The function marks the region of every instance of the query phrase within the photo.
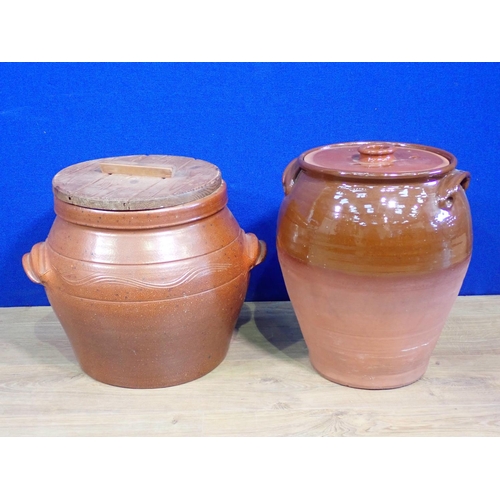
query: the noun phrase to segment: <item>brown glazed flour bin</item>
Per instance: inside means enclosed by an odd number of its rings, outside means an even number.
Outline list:
[[[277,242],[278,256],[290,298],[308,348],[311,363],[319,373],[329,380],[352,387],[375,389],[400,387],[416,381],[426,372],[430,357],[466,274],[472,252],[472,234],[470,210],[464,190],[469,186],[470,174],[456,169],[456,159],[452,154],[435,148],[412,144],[356,142],[330,145],[307,151],[288,165],[283,174],[285,196],[279,213]]]
[[[83,371],[97,380],[112,385],[134,388],[157,388],[185,383],[207,374],[222,362],[227,352],[232,333],[246,294],[250,270],[265,257],[265,245],[252,234],[245,234],[227,207],[227,190],[218,168],[207,162],[186,157],[150,155],[109,158],[84,162],[63,169],[53,179],[56,218],[46,241],[35,245],[23,258],[24,269],[31,280],[44,285],[48,298],[70,341]]]

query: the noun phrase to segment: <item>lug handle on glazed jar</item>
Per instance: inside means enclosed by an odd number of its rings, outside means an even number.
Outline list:
[[[443,177],[439,182],[437,189],[437,203],[440,209],[450,209],[453,205],[455,196],[461,188],[465,191],[469,186],[471,178],[471,174],[467,171],[455,170]]]
[[[255,234],[251,233],[245,233],[245,253],[248,259],[249,267],[250,271],[252,269],[263,261],[267,253],[267,245],[263,240],[259,240]]]
[[[301,168],[300,163],[298,157],[289,163],[285,169],[282,176],[282,183],[285,195],[289,194],[292,188],[295,183],[296,179],[300,172]]]
[[[50,268],[46,251],[46,246],[45,241],[34,245],[29,253],[24,254],[22,258],[22,264],[25,272],[29,279],[35,283],[44,285],[48,280],[49,273],[51,269]]]

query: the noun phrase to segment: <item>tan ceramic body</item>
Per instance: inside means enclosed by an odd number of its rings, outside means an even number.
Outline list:
[[[292,161],[284,175],[285,190],[289,192],[282,204],[279,216],[277,242],[278,254],[288,292],[309,350],[310,360],[318,372],[330,380],[353,387],[378,389],[404,386],[417,380],[425,373],[432,352],[459,291],[469,264],[472,248],[472,232],[469,206],[464,192],[469,180],[468,173],[453,170],[439,178],[387,179],[381,180],[330,175],[307,171]],[[296,179],[290,181],[290,170],[295,170]]]
[[[226,206],[226,189],[225,184],[202,203],[196,202],[175,208],[132,212],[120,212],[86,209],[55,200],[56,218],[46,241],[37,245],[22,260],[28,276],[45,286],[49,301],[68,336],[82,369],[90,376],[102,382],[123,387],[148,388],[172,386],[201,377],[219,365],[226,355],[233,330],[246,294],[250,269],[262,259],[265,249],[254,235],[244,233]]]

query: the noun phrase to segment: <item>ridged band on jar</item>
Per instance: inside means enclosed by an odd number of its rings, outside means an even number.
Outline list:
[[[50,263],[50,286],[51,290],[58,291],[72,296],[105,301],[133,302],[171,299],[200,293],[216,288],[233,280],[242,274],[248,274],[249,268],[244,257],[248,240],[242,230],[237,238],[221,249],[202,255],[176,261],[142,264],[131,264],[119,265],[108,263],[92,262],[70,258],[56,253],[50,246],[46,247],[47,259]]]
[[[265,244],[259,241],[255,235],[243,232],[229,210],[225,207],[212,215],[193,222],[152,229],[136,230],[120,230],[76,224],[57,216],[46,242],[37,244],[26,257],[26,269],[31,270],[32,280],[42,283],[54,293],[63,293],[71,296],[95,300],[132,302],[162,300],[195,295],[221,286],[243,276],[246,280],[248,272],[265,257]]]

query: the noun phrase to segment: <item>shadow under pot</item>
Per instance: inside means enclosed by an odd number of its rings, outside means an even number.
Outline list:
[[[327,379],[348,386],[373,389],[394,388],[415,382],[425,373],[432,353],[460,289],[470,261],[472,248],[471,214],[465,193],[471,174],[456,169],[456,159],[451,153],[435,148],[413,144],[357,142],[330,145],[307,151],[288,165],[283,174],[283,184],[286,196],[282,203],[278,220],[277,250],[287,289],[307,346],[312,366]]]
[[[98,381],[113,385],[134,388],[155,388],[177,385],[199,378],[217,367],[224,360],[247,290],[250,270],[262,261],[266,252],[265,244],[250,233],[245,234],[227,207],[227,190],[218,168],[207,162],[186,157],[152,155],[119,157],[88,161],[65,168],[54,177],[53,184],[56,218],[46,241],[35,245],[23,258],[23,268],[30,279],[45,286],[48,298],[69,339],[82,370]]]

